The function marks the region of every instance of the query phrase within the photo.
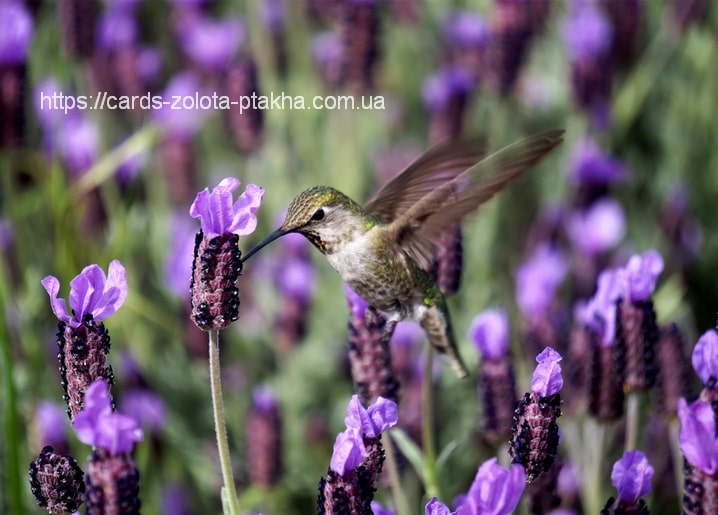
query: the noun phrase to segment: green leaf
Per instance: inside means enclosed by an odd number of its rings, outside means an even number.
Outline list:
[[[437,459],[437,470],[441,471],[450,456],[458,446],[459,444],[457,440],[452,440],[442,449]]]
[[[425,458],[421,450],[402,429],[395,427],[388,432],[398,447],[407,459],[412,465],[423,482],[425,482]]]

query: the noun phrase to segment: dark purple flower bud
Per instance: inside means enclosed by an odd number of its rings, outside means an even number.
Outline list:
[[[140,427],[145,428],[153,433],[159,432],[164,428],[167,418],[167,408],[163,399],[157,394],[149,390],[143,389],[136,389],[128,391],[121,399],[120,404],[120,411],[139,423]]]
[[[462,503],[458,506],[457,515],[482,514],[507,515],[513,513],[517,506],[528,480],[523,466],[513,463],[509,469],[499,466],[496,458],[491,458],[480,466],[469,490]]]
[[[611,199],[604,199],[596,202],[586,209],[571,215],[568,219],[566,225],[566,231],[573,245],[583,254],[591,256],[605,252],[617,244],[622,238],[625,232],[625,214],[619,203]]]
[[[614,34],[612,53],[621,61],[626,64],[633,59],[636,53],[639,33],[641,31],[645,15],[645,9],[643,0],[602,0],[601,4],[612,25]]]
[[[100,322],[112,315],[123,305],[128,292],[126,278],[125,268],[119,261],[114,260],[109,264],[108,275],[97,265],[90,265],[84,268],[82,272],[70,282],[71,289],[69,298],[70,312],[68,312],[65,300],[57,298],[60,287],[60,281],[55,276],[46,276],[41,282],[50,297],[51,307],[58,319],[68,324],[73,328],[78,328],[90,315],[95,322]]]
[[[651,480],[654,474],[654,470],[647,458],[641,451],[636,450],[624,452],[623,456],[614,465],[611,474],[611,481],[618,492],[618,499],[624,503],[631,505],[636,503],[642,497],[646,496],[651,490]]]
[[[687,31],[693,25],[699,24],[708,18],[708,11],[710,4],[710,0],[673,0],[670,7],[671,13],[671,18],[680,32]]]
[[[263,139],[264,117],[263,111],[257,106],[253,105],[248,108],[226,110],[226,118],[230,132],[238,149],[244,152],[252,152],[259,148]],[[260,94],[259,75],[256,63],[253,58],[245,58],[230,65],[224,75],[224,92],[233,101],[242,102],[242,98],[252,97]]]
[[[718,333],[715,329],[710,329],[701,336],[693,349],[691,362],[694,370],[705,386],[718,383]]]
[[[264,0],[260,3],[259,10],[260,17],[263,23],[270,33],[276,33],[284,29],[286,17],[286,6],[284,0]]]
[[[112,403],[108,384],[101,380],[97,380],[88,387],[85,393],[85,406],[74,418],[73,425],[79,440],[94,447],[102,449],[113,455],[129,452],[134,448],[134,444],[143,439],[143,434],[136,420],[128,416],[113,411]]]
[[[460,97],[465,97],[472,91],[475,86],[474,78],[468,71],[460,67],[447,67],[426,78],[422,86],[422,97],[425,105],[430,112],[442,111],[447,110],[454,99]]]
[[[339,84],[341,72],[342,49],[340,36],[332,31],[327,31],[318,34],[313,37],[311,44],[311,52],[315,66],[326,88],[331,90],[337,88]]]
[[[139,515],[140,511],[139,488],[139,471],[129,452],[113,454],[101,448],[93,449],[89,460],[85,476],[86,491],[85,502],[87,508],[86,515],[103,515],[108,514]]]
[[[198,16],[194,16],[187,19],[180,29],[180,43],[185,53],[197,64],[210,71],[220,71],[228,65],[244,41],[246,29],[239,18],[229,18],[217,21]]]
[[[83,472],[72,456],[54,453],[52,446],[45,446],[37,458],[30,463],[29,472],[29,479],[32,493],[35,497],[38,506],[45,508],[51,513],[71,513],[77,511],[82,504],[85,491],[85,484],[83,480]]]
[[[559,362],[563,359],[560,354],[550,347],[546,347],[536,358],[538,365],[535,369],[532,379],[531,388],[533,392],[541,397],[547,397],[555,394],[559,392],[563,385],[563,379]]]
[[[469,332],[469,337],[475,344],[484,359],[497,360],[503,357],[508,353],[509,343],[509,331],[508,318],[504,309],[489,309],[476,316],[472,322]]]
[[[94,51],[96,23],[101,2],[80,0],[59,0],[58,4],[59,12],[59,21],[62,32],[65,50],[71,56],[78,56],[84,58],[90,57]]]
[[[622,416],[625,396],[621,379],[616,369],[616,361],[612,345],[605,345],[602,338],[594,329],[586,328],[585,333],[591,340],[590,357],[588,370],[589,374],[588,381],[589,413],[598,419],[604,421],[616,420]]]
[[[535,249],[530,258],[516,269],[516,290],[517,304],[528,321],[538,321],[546,316],[558,290],[568,273],[568,262],[562,253],[553,246],[541,245]]]
[[[387,320],[380,312],[370,306],[349,287],[345,285],[345,291],[350,310],[348,346],[349,344],[349,359],[354,388],[365,405],[371,404],[379,397],[397,400],[399,385],[393,369],[389,344],[393,331],[393,327],[387,327]]]
[[[337,7],[338,13],[338,28],[342,49],[341,54],[340,83],[355,93],[362,93],[372,89],[374,85],[374,70],[379,54],[379,17],[378,2],[374,0],[347,0],[339,3]]]
[[[593,139],[587,137],[580,140],[574,149],[569,167],[569,180],[576,186],[603,186],[625,181],[627,174],[627,170],[624,164],[617,159],[603,153]]]
[[[14,1],[0,2],[0,66],[11,64],[19,64],[25,62],[28,50],[33,37],[34,27],[32,17],[25,7],[22,2]]]
[[[675,323],[660,329],[656,353],[657,368],[656,395],[656,410],[670,420],[676,417],[678,398],[690,396],[692,375],[690,371],[690,367],[681,332]]]
[[[247,423],[247,457],[249,478],[252,484],[270,487],[276,484],[280,478],[282,467],[282,422],[276,397],[268,387],[258,387],[253,391],[252,400],[252,407],[249,413]]]
[[[191,318],[201,330],[222,329],[238,318],[239,302],[239,292],[235,284],[241,271],[240,252],[237,245],[239,236],[250,234],[255,230],[257,222],[255,214],[261,203],[264,189],[251,183],[233,204],[233,192],[241,185],[237,179],[229,177],[224,179],[211,192],[206,188],[197,195],[190,209],[190,216],[201,219],[201,231],[197,234],[192,271],[191,290]]]
[[[449,228],[442,232],[437,243],[434,260],[429,271],[432,278],[442,293],[446,297],[452,295],[458,291],[460,284],[463,266],[463,239],[461,229],[459,224]]]

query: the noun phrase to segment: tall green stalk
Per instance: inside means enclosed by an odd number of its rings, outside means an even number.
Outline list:
[[[441,498],[437,472],[437,460],[435,442],[433,408],[433,347],[427,344],[427,349],[423,382],[422,387],[422,443],[424,454],[424,480],[427,496]]]

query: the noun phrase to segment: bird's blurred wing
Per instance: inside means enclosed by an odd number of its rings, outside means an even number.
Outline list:
[[[429,193],[444,183],[451,181],[485,155],[485,145],[477,139],[472,140],[446,141],[433,146],[410,164],[401,172],[386,184],[364,204],[365,209],[387,223],[391,222],[404,213]]]
[[[542,158],[562,141],[563,130],[551,130],[532,135],[518,141],[488,156],[448,181],[441,184],[430,190],[389,225],[387,235],[390,240],[395,241],[421,268],[428,269],[432,262],[438,237],[446,228],[456,224],[512,181],[520,176]]]

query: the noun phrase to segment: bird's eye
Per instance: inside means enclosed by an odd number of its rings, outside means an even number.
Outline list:
[[[325,215],[324,208],[320,208],[316,210],[312,216],[312,220],[318,221],[323,219]]]

